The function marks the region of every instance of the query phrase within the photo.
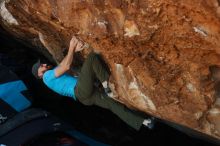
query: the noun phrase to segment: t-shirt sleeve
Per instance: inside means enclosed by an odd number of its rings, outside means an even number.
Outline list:
[[[48,82],[48,81],[53,79],[56,78],[55,75],[55,69],[51,70],[49,70],[45,72],[43,76],[43,80],[44,82]]]

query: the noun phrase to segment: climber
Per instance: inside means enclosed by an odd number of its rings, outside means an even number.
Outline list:
[[[59,94],[65,96],[71,97],[75,100],[80,102],[85,105],[96,105],[106,109],[110,110],[118,116],[125,122],[130,126],[137,130],[139,130],[142,126],[142,125],[152,129],[154,125],[154,121],[153,118],[144,118],[135,112],[130,110],[123,105],[117,102],[112,98],[114,95],[109,87],[109,81],[110,75],[106,69],[101,62],[98,55],[92,51],[90,53],[82,66],[81,71],[78,77],[71,76],[67,72],[70,68],[71,64],[72,64],[75,52],[81,51],[84,45],[82,41],[73,36],[70,42],[68,53],[58,66],[52,69],[48,64],[42,64],[38,61],[32,68],[32,72],[35,77],[39,79],[43,79],[44,84],[46,84],[50,89]],[[95,77],[100,81],[103,88],[103,92],[99,91],[99,89],[94,87]]]

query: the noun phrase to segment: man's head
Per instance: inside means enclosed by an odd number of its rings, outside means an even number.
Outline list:
[[[32,69],[32,74],[38,79],[42,79],[43,75],[47,70],[51,69],[51,66],[45,63],[41,63],[39,59],[33,66]]]

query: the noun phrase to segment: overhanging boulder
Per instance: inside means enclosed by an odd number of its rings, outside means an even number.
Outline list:
[[[109,66],[114,78],[114,87],[119,96],[116,100],[126,105],[131,108],[142,111],[162,119],[177,123],[220,139],[220,101],[215,95],[214,85],[210,77],[209,66],[220,65],[220,3],[216,0],[181,0],[177,1],[171,0],[95,0],[91,1],[87,0],[76,1],[70,0],[7,0],[2,0],[0,4],[1,24],[5,29],[19,39],[27,42],[37,47],[47,49],[57,63],[62,60],[72,34],[80,37],[101,54]],[[86,55],[86,50],[83,50],[82,55]]]

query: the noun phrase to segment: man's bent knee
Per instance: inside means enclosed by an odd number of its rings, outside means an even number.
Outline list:
[[[84,91],[80,91],[76,86],[75,93],[76,97],[82,104],[87,105],[92,105],[93,103],[91,99],[90,100],[91,94],[89,93],[82,93],[84,94],[80,93]]]

